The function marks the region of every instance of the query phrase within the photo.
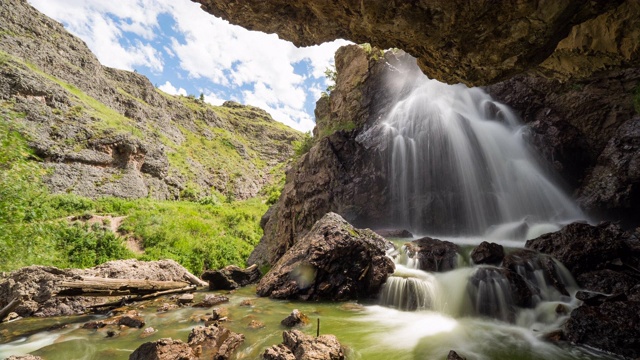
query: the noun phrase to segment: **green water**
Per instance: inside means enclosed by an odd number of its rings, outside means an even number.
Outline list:
[[[228,308],[229,320],[224,326],[245,335],[246,339],[235,359],[258,359],[266,347],[281,342],[284,328],[280,323],[295,307],[309,316],[311,323],[300,328],[306,333],[315,335],[317,318],[321,320],[320,333],[336,335],[347,349],[347,359],[385,360],[390,359],[444,359],[451,348],[470,359],[603,359],[603,355],[589,354],[576,347],[559,347],[540,340],[528,329],[486,319],[472,318],[455,318],[432,311],[403,312],[371,304],[303,302],[281,301],[255,297],[255,285],[229,294],[230,302],[217,306]],[[0,345],[0,360],[10,355],[31,353],[47,360],[101,359],[125,359],[142,343],[168,337],[185,341],[193,327],[202,324],[198,319],[210,313],[210,309],[186,307],[165,313],[156,313],[156,307],[169,300],[165,298],[144,305],[144,309],[138,309],[145,318],[146,326],[156,328],[156,333],[142,339],[142,329],[118,328],[119,334],[113,338],[107,338],[107,328],[92,330],[79,328],[85,321],[102,317],[69,317],[62,319],[29,319],[0,325],[0,333],[5,342],[11,337],[11,342]],[[65,328],[28,335],[28,333],[62,322],[77,321]],[[264,323],[264,328],[253,329],[248,326],[254,320]],[[210,292],[197,292],[197,302]],[[27,336],[16,341],[15,336],[21,333]],[[245,300],[250,300],[251,306],[240,305]]]

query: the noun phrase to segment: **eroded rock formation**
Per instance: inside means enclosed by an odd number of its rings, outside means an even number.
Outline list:
[[[534,0],[496,4],[490,2],[436,1],[405,2],[401,1],[372,3],[350,0],[306,0],[293,3],[286,1],[247,1],[193,0],[202,4],[204,10],[249,29],[277,34],[299,46],[308,46],[340,38],[348,39],[357,43],[368,43],[381,48],[400,48],[418,58],[418,64],[429,77],[450,83],[462,82],[471,85],[481,85],[496,82],[530,69],[560,78],[585,77],[599,71],[620,67],[636,66],[640,64],[640,4],[636,1],[556,1],[552,3]]]

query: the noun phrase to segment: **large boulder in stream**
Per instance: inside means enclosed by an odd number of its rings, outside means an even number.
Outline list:
[[[257,288],[257,295],[283,299],[318,300],[348,300],[375,296],[395,267],[391,259],[386,256],[386,251],[394,246],[391,243],[368,229],[356,229],[336,213],[328,213],[317,222],[308,233],[291,248],[260,281]]]
[[[88,269],[60,269],[48,266],[31,266],[22,268],[12,272],[0,279],[0,308],[4,307],[16,299],[20,299],[20,303],[14,311],[23,317],[34,316],[42,317],[51,316],[61,316],[83,314],[88,306],[104,303],[105,299],[101,297],[63,296],[55,296],[63,289],[60,283],[77,281],[87,278],[96,278],[163,281],[197,285],[203,285],[202,281],[198,279],[186,269],[173,260],[164,260],[147,262],[130,259],[113,261]]]
[[[640,301],[616,301],[614,302],[604,302],[596,306],[583,305],[572,311],[571,315],[565,326],[566,337],[571,342],[588,346],[624,356],[631,359],[640,359]]]
[[[419,264],[418,266],[421,270],[435,272],[442,272],[452,270],[456,268],[458,264],[458,255],[460,251],[459,246],[451,242],[436,239],[428,237],[415,240],[409,243],[405,244],[407,255],[411,258],[418,260]]]
[[[283,343],[267,348],[263,354],[262,358],[266,360],[345,360],[344,351],[338,339],[333,335],[323,335],[316,337],[307,335],[297,330],[283,332]]]
[[[129,360],[197,360],[198,358],[192,348],[187,344],[179,340],[175,340],[168,338],[164,338],[156,341],[144,343],[139,347],[129,356]]]
[[[591,271],[601,269],[614,262],[620,261],[626,254],[628,247],[624,240],[628,237],[616,224],[604,223],[594,226],[584,223],[572,223],[557,232],[549,233],[532,240],[526,241],[526,247],[552,256],[564,264],[574,276]]]

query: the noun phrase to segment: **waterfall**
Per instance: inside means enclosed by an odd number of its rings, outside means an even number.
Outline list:
[[[382,148],[387,159],[391,210],[394,225],[419,233],[446,235],[478,235],[494,232],[494,237],[525,239],[531,227],[541,223],[560,223],[584,217],[580,210],[543,171],[538,159],[528,149],[523,139],[520,121],[509,108],[493,100],[481,89],[447,85],[425,77],[415,82],[414,88],[407,97],[397,102],[383,122]],[[505,224],[509,224],[507,229],[501,228]]]

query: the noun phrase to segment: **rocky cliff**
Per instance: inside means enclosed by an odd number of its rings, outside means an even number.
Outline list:
[[[339,49],[336,54],[337,83],[330,96],[319,100],[316,109],[316,145],[289,170],[282,197],[266,217],[264,237],[248,261],[273,264],[280,256],[310,229],[312,224],[329,211],[337,212],[356,226],[380,228],[388,224],[389,189],[383,149],[377,147],[375,138],[371,138],[392,104],[406,96],[413,76],[399,76],[399,72],[415,72],[415,79],[421,74],[415,59],[401,51],[382,52],[374,48],[353,45]],[[564,83],[533,75],[522,75],[486,88],[489,92],[518,111],[527,126],[525,133],[532,145],[560,175],[579,198],[581,205],[598,219],[607,218],[621,220],[629,227],[638,226],[638,193],[640,186],[638,167],[640,152],[638,129],[640,119],[634,106],[635,92],[640,84],[640,74],[636,68],[606,73],[588,80]],[[438,224],[447,221],[443,214],[430,214]]]
[[[452,1],[448,0],[367,2],[347,0],[262,1],[192,0],[202,4],[204,10],[247,28],[277,34],[301,47],[341,38],[360,43],[370,43],[381,48],[401,48],[417,58],[419,66],[429,77],[450,83],[461,82],[476,86],[500,81],[521,72],[530,70],[558,78],[584,78],[601,71],[640,65],[640,5],[636,0],[595,1],[550,1],[534,0],[501,2],[498,7],[493,1]]]
[[[8,0],[0,4],[0,95],[2,117],[13,122],[26,137],[49,171],[46,182],[53,192],[70,192],[91,197],[109,195],[128,198],[151,197],[160,199],[197,198],[216,192],[242,199],[255,196],[265,184],[272,182],[279,168],[293,153],[291,142],[301,138],[301,134],[275,121],[264,110],[231,102],[218,106],[211,106],[193,97],[170,96],[158,90],[141,74],[103,67],[82,41],[66,32],[62,25],[41,14],[23,0]]]

